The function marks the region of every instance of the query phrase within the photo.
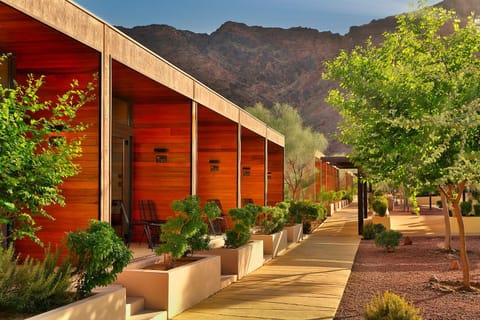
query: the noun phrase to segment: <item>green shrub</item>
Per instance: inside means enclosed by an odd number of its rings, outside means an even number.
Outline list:
[[[237,248],[245,244],[249,241],[251,236],[250,229],[255,225],[258,214],[262,211],[262,207],[258,206],[254,204],[248,204],[242,208],[236,208],[230,209],[228,213],[234,223],[235,223],[232,229],[226,231],[225,246],[232,248]]]
[[[460,203],[460,208],[462,216],[468,216],[472,210],[472,203],[468,201],[465,201]]]
[[[222,212],[214,202],[207,202],[203,208],[200,205],[200,197],[193,195],[180,200],[176,200],[172,202],[171,207],[177,214],[168,218],[166,223],[161,226],[161,233],[160,237],[161,243],[155,251],[157,255],[165,254],[164,259],[167,265],[172,267],[177,259],[185,255],[189,252],[192,253],[199,250],[208,250],[209,246],[208,227],[205,221],[207,216],[212,220]]]
[[[374,224],[373,222],[369,221],[363,227],[363,231],[362,233],[363,239],[368,240],[376,239],[375,238],[376,234],[380,233],[385,230],[385,227],[381,224]]]
[[[480,216],[480,204],[478,203],[477,203],[473,205],[474,213],[475,216]]]
[[[395,249],[399,244],[402,237],[402,233],[392,230],[385,230],[375,235],[375,244],[380,247],[384,247],[385,248],[387,252],[393,252]]]
[[[71,285],[70,280],[71,269],[70,264],[67,260],[60,264],[59,261],[59,249],[53,255],[47,248],[43,261],[35,260],[27,257],[23,263],[19,265],[18,256],[14,256],[14,251],[12,245],[8,249],[4,250],[0,247],[0,310],[12,310],[22,313],[37,313],[46,311],[69,303],[74,300],[69,291]]]
[[[115,231],[109,223],[95,220],[90,220],[90,226],[85,230],[80,230],[76,232],[68,232],[67,245],[70,251],[74,273],[77,277],[76,284],[77,296],[81,298],[89,295],[94,288],[98,286],[107,286],[116,280],[116,275],[122,271],[125,266],[131,261],[132,253],[115,233]]]
[[[436,203],[438,207],[438,208],[442,208],[443,207],[442,202],[441,200],[437,200]]]
[[[382,196],[383,197],[376,197],[372,203],[372,208],[378,215],[382,217],[386,215],[386,213],[388,206],[388,202],[386,198]]]
[[[261,228],[261,232],[265,234],[272,234],[283,230],[287,217],[288,213],[286,210],[276,206],[275,207],[269,206],[264,206],[262,209],[262,213],[258,215],[257,224]]]
[[[381,320],[385,319],[396,320],[420,320],[422,319],[419,313],[419,310],[410,304],[401,297],[393,293],[386,291],[383,295],[379,293],[372,300],[366,307],[366,312],[365,310],[364,316],[366,320]]]
[[[311,222],[309,221],[305,221],[303,224],[303,233],[306,234],[310,234],[312,231],[311,226]]]

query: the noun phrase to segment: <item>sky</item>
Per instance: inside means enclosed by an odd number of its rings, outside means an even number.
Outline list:
[[[112,25],[127,27],[140,26],[154,24],[165,24],[181,30],[187,30],[197,33],[211,33],[218,29],[224,22],[229,21],[244,23],[250,26],[277,27],[284,28],[303,27],[343,34],[347,33],[350,27],[366,24],[373,20],[409,11],[416,7],[417,0],[127,0],[71,0]],[[440,0],[428,0],[427,4],[436,4]]]

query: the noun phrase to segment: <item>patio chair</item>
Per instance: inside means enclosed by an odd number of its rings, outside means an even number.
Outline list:
[[[220,235],[228,229],[227,221],[226,220],[226,216],[222,207],[221,201],[218,199],[208,199],[207,202],[212,202],[216,204],[220,210],[221,211],[221,215],[217,217],[212,221],[208,218],[209,226],[211,228],[212,234],[216,235]]]
[[[143,228],[144,234],[150,246],[151,240],[150,230],[149,230],[146,222],[144,221],[131,221],[124,204],[122,200],[112,200],[112,206],[117,207],[119,207],[119,210],[123,217],[123,221],[127,226],[127,233],[124,237],[124,240],[127,246],[128,247],[129,247],[132,241],[134,229],[135,226],[140,226]]]
[[[166,220],[159,219],[158,216],[155,204],[153,200],[139,200],[140,215],[141,219],[146,225],[148,230],[149,236],[149,248],[153,249],[155,244],[157,244],[160,242],[161,226],[162,224],[166,223]]]

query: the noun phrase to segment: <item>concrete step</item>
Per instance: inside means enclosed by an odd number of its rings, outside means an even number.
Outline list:
[[[129,318],[126,319],[133,320],[167,320],[167,312],[165,311],[151,310],[143,310],[138,313],[129,317]]]
[[[222,289],[232,284],[232,283],[237,281],[237,276],[236,274],[234,275],[221,275],[221,289]]]
[[[129,316],[134,315],[143,310],[144,308],[144,298],[142,297],[131,297],[127,296],[126,299],[126,312],[127,320]]]

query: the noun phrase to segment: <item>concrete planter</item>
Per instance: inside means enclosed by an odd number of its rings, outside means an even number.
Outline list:
[[[333,214],[335,211],[335,207],[334,203],[331,203],[326,205],[327,211],[327,216],[333,216]]]
[[[287,234],[285,230],[270,235],[258,234],[253,234],[251,238],[253,240],[263,240],[263,251],[264,255],[271,255],[272,258],[276,257],[279,253],[287,248],[288,244],[287,238]]]
[[[72,303],[49,311],[26,319],[28,320],[82,320],[89,319],[94,320],[113,319],[126,320],[126,292],[125,288],[115,285],[93,290],[95,294],[89,297]]]
[[[296,224],[294,225],[285,227],[285,230],[287,234],[287,242],[292,243],[300,242],[303,238],[303,224]]]
[[[201,253],[203,254],[212,255],[218,255],[221,259],[221,271],[222,275],[237,275],[237,279],[241,279],[246,275],[254,271],[263,265],[264,261],[263,252],[263,240],[251,240],[250,242],[238,248],[215,248]]]
[[[148,267],[160,260],[160,257],[154,257],[137,262],[128,266],[117,278],[117,282],[125,287],[128,296],[134,296],[145,297],[145,309],[163,310],[167,311],[168,318],[172,318],[176,315],[205,299],[220,290],[221,286],[221,262],[219,256],[207,255],[198,260],[189,263],[166,271],[160,270],[148,269]]]
[[[390,216],[388,214],[382,217],[378,215],[374,214],[373,216],[372,214],[372,220],[373,224],[382,224],[387,229],[385,230],[390,230],[391,228]]]

